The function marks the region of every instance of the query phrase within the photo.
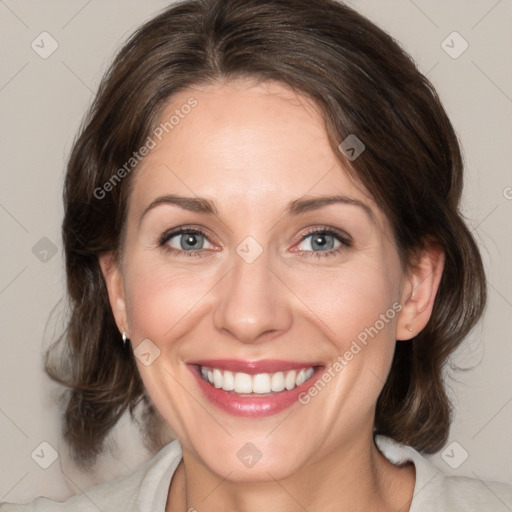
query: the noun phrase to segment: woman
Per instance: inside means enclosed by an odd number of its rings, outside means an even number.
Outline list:
[[[485,303],[485,279],[479,251],[458,210],[462,187],[462,161],[457,139],[433,87],[389,36],[350,8],[330,0],[188,0],[172,6],[139,29],[120,52],[104,80],[71,154],[66,177],[63,232],[71,314],[61,366],[46,360],[49,376],[70,388],[63,432],[77,463],[88,468],[102,451],[104,439],[124,412],[145,403],[145,434],[157,454],[131,476],[93,488],[61,505],[41,497],[28,506],[3,504],[0,511],[107,510],[173,511],[262,510],[497,511],[512,505],[512,489],[507,485],[442,475],[418,453],[436,453],[447,441],[451,409],[442,382],[442,366],[481,316]],[[173,443],[160,436],[168,426],[177,438]]]

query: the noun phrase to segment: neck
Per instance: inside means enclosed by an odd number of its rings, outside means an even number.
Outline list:
[[[198,461],[191,453],[184,450],[183,459],[176,471],[171,484],[166,512],[194,511],[211,512],[234,510],[242,512],[259,512],[263,510],[277,510],[281,512],[304,510],[311,512],[334,510],[338,512],[364,510],[395,511],[406,512],[410,509],[415,480],[413,464],[401,467],[393,466],[375,447],[372,437],[365,436],[339,447],[320,460],[303,467],[297,472],[280,480],[273,479],[270,471],[268,482],[237,482],[222,477],[212,472]]]

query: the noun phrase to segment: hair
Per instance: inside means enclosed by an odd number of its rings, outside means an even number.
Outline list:
[[[333,151],[346,169],[366,188],[390,221],[398,252],[405,267],[412,262],[414,253],[436,242],[445,251],[445,265],[430,321],[423,330],[410,341],[397,341],[390,373],[376,404],[374,431],[429,454],[438,451],[448,439],[452,410],[443,382],[443,368],[448,358],[482,315],[486,300],[486,282],[479,250],[459,211],[463,180],[463,160],[456,135],[434,88],[398,43],[389,35],[354,10],[334,0],[187,0],[175,3],[141,26],[120,50],[102,80],[70,153],[64,187],[64,218],[62,228],[65,255],[70,316],[65,332],[47,352],[45,369],[50,377],[66,387],[62,431],[76,464],[89,467],[103,451],[107,435],[127,410],[132,415],[140,402],[147,408],[143,430],[156,448],[162,419],[145,391],[132,351],[124,349],[114,320],[98,258],[103,253],[121,254],[129,189],[133,170],[103,194],[97,193],[141,147],[174,94],[191,86],[241,78],[277,81],[312,99],[321,112]],[[366,150],[352,162],[337,147],[351,133],[364,143]],[[51,356],[61,344],[65,350],[54,363]]]

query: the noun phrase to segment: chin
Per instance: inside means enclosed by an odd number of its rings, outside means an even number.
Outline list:
[[[244,440],[232,438],[226,443],[220,443],[214,446],[199,447],[199,450],[195,449],[196,456],[200,458],[202,464],[220,477],[233,482],[265,482],[287,478],[300,470],[305,465],[304,452],[299,460],[298,456],[297,444],[292,443],[295,449],[291,449],[276,440],[272,442],[262,440],[251,442],[244,435]]]

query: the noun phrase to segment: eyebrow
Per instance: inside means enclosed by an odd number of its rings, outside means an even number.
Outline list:
[[[365,203],[357,199],[339,195],[308,198],[300,198],[289,202],[284,214],[294,216],[317,210],[323,207],[333,204],[345,204],[359,207],[364,210],[372,222],[376,223],[376,221],[373,210]],[[141,215],[140,222],[149,211],[161,205],[166,204],[175,205],[189,211],[211,215],[217,215],[218,211],[214,203],[209,199],[197,197],[186,197],[173,194],[168,194],[157,198],[151,202]]]
[[[373,210],[365,203],[357,199],[339,195],[333,196],[325,196],[307,199],[303,198],[292,201],[289,205],[285,213],[292,215],[297,215],[322,208],[322,207],[334,204],[343,204],[356,206],[362,208],[373,222],[376,221]]]
[[[158,197],[153,201],[150,204],[144,211],[141,216],[141,220],[149,211],[163,204],[167,204],[176,205],[184,209],[189,211],[213,215],[217,214],[218,212],[213,202],[204,198],[198,198],[186,197],[172,194]]]

